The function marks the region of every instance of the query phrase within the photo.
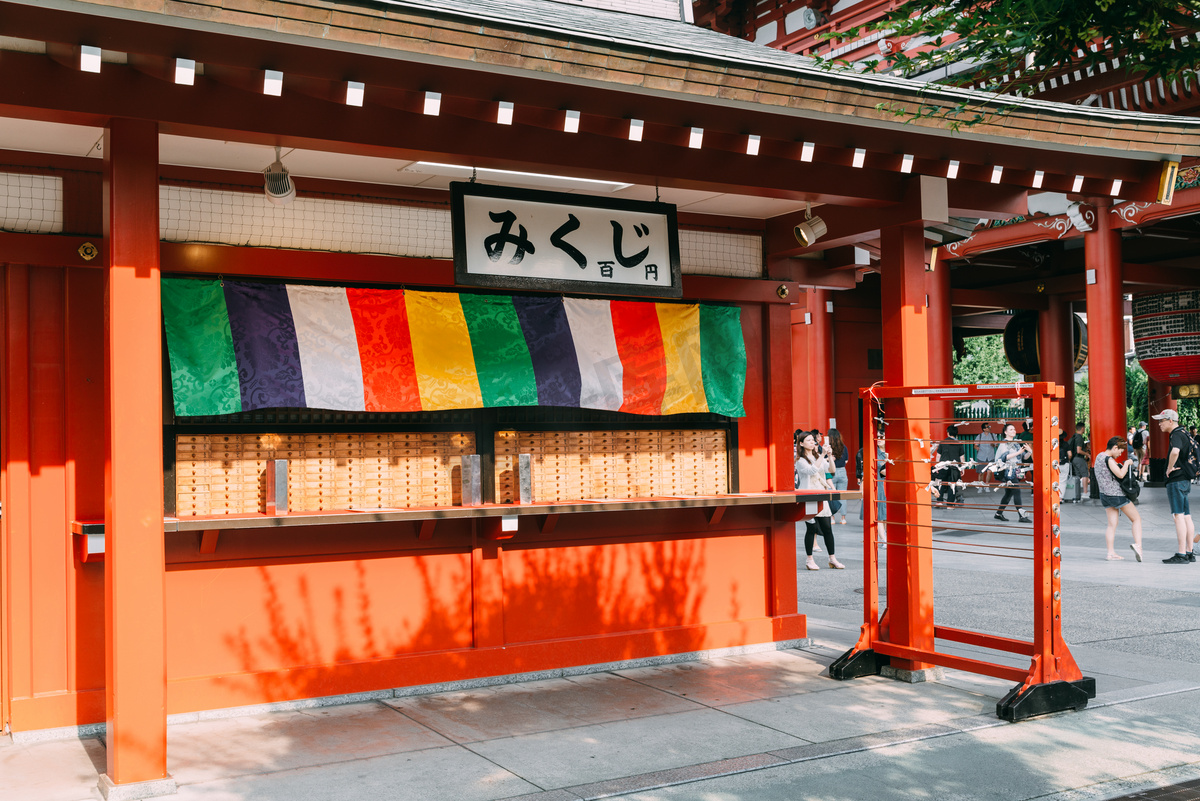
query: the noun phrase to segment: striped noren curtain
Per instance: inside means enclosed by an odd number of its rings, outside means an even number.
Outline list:
[[[746,373],[746,355],[738,307],[733,306],[317,286],[177,278],[162,278],[162,302],[176,415],[205,416],[281,407],[377,412],[404,412],[510,406],[568,406],[653,415],[706,412],[744,417],[742,400]]]

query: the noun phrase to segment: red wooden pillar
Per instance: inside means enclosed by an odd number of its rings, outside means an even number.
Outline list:
[[[763,308],[765,356],[767,388],[766,392],[769,440],[769,488],[773,491],[788,491],[794,489],[793,428],[793,385],[790,304],[766,304]]]
[[[1125,380],[1121,243],[1119,230],[1112,229],[1107,201],[1097,203],[1095,230],[1084,234],[1088,326],[1089,402],[1089,431],[1093,455],[1113,436],[1124,436],[1126,431]]]
[[[804,425],[826,431],[834,414],[834,403],[833,320],[831,291],[826,289],[813,289],[807,293],[808,335],[808,380],[804,391],[810,394],[809,421]]]
[[[806,323],[808,313],[806,304],[811,293],[805,293],[798,303],[790,306],[791,354],[792,371],[794,383],[793,398],[793,430],[801,428],[811,428],[811,396],[804,384],[809,376],[809,332],[811,327]]]
[[[935,250],[930,259],[930,271],[926,273],[926,289],[929,320],[929,384],[934,385],[953,385],[953,344],[950,269],[948,264],[939,259]],[[933,425],[933,436],[940,439],[945,432],[946,421],[953,417],[953,403],[948,401],[931,401],[931,416],[941,421]]]
[[[119,119],[110,121],[104,136],[104,227],[110,250],[105,289],[106,460],[105,632],[106,672],[107,772],[101,779],[101,792],[131,797],[121,785],[146,782],[139,797],[174,792],[174,782],[167,777],[166,762],[163,475],[158,186],[158,131],[154,122]]]
[[[1157,482],[1165,481],[1166,460],[1168,456],[1169,435],[1161,430],[1156,421],[1147,420],[1150,437],[1151,479]],[[1152,378],[1148,378],[1147,390],[1148,394],[1148,410],[1151,417],[1166,409],[1177,410],[1177,401],[1171,397],[1171,387],[1157,381]],[[1159,469],[1155,470],[1156,460],[1163,460]]]
[[[1042,380],[1053,382],[1065,388],[1064,397],[1060,404],[1060,427],[1073,436],[1074,430],[1074,320],[1069,303],[1060,296],[1048,296],[1048,308],[1039,315],[1038,341]]]
[[[890,640],[895,644],[930,650],[934,647],[931,512],[928,494],[919,495],[930,479],[930,465],[923,460],[929,456],[929,401],[920,398],[890,400],[884,413],[893,422],[887,429],[887,451],[894,464],[888,468],[886,537],[889,545],[887,556],[887,603],[890,625]],[[890,386],[920,386],[930,384],[929,315],[926,306],[926,277],[923,227],[918,223],[883,229],[881,239],[881,309],[883,325],[884,381]],[[928,667],[925,663],[893,659],[893,666],[911,671]]]
[[[779,492],[795,490],[793,454],[794,414],[793,402],[794,382],[792,340],[792,305],[766,304],[763,310],[767,373],[766,397],[769,426],[770,476],[768,489]],[[768,535],[770,599],[770,614],[776,616],[796,614],[798,608],[798,598],[796,552],[796,524],[780,520],[772,513]],[[785,623],[776,623],[776,636],[781,639],[807,636],[806,622],[802,619],[795,630]]]

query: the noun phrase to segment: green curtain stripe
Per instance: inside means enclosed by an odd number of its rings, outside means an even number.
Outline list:
[[[484,407],[538,405],[537,385],[531,358],[511,296],[460,294],[460,299],[470,338]]]
[[[170,362],[175,414],[182,416],[202,416],[228,414],[242,411],[240,387],[229,319],[223,290],[219,281],[207,280],[163,278],[161,282],[162,308]]]
[[[747,366],[747,360],[741,322],[741,311],[739,307],[719,306],[700,304],[701,368],[709,412],[734,417],[744,417],[743,395]]]

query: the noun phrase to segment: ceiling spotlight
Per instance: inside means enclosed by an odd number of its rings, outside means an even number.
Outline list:
[[[280,153],[281,147],[275,146],[276,159],[268,168],[264,169],[264,191],[269,202],[276,205],[286,205],[296,198],[296,189],[287,169],[282,165]]]
[[[811,204],[806,204],[805,221],[794,228],[794,234],[798,242],[805,247],[810,246],[827,233],[827,224],[819,217],[814,217],[811,213]]]

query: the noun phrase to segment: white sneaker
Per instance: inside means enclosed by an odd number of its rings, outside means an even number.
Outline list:
[[[805,565],[807,569],[815,571],[820,569],[816,563],[812,556],[808,556]]]
[[[831,555],[828,563],[830,568],[840,570],[845,569],[845,566],[841,563],[835,557]]]

